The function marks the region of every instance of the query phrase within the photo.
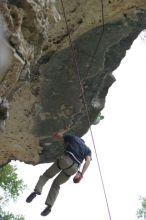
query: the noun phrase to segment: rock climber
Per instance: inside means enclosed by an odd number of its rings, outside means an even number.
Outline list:
[[[60,187],[60,185],[64,183],[69,180],[69,179],[72,175],[76,174],[73,179],[74,183],[79,183],[82,178],[83,178],[84,174],[89,166],[91,159],[91,151],[89,147],[87,147],[83,139],[73,135],[65,133],[66,131],[64,130],[53,134],[53,138],[56,140],[64,142],[65,148],[64,154],[59,157],[53,164],[50,168],[49,168],[40,176],[38,181],[35,187],[33,192],[27,197],[26,202],[30,203],[36,196],[41,194],[43,186],[45,185],[48,180],[58,174],[54,180],[52,184],[45,203],[46,204],[46,208],[41,212],[41,216],[45,216],[49,214],[59,193]],[[85,161],[81,170],[82,171],[78,171],[80,166],[84,160],[86,160]]]

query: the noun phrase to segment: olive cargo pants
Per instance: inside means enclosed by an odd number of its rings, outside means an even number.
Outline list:
[[[38,181],[35,187],[34,191],[35,191],[41,194],[43,186],[44,186],[49,179],[53,177],[58,173],[59,173],[55,179],[54,180],[52,184],[46,200],[45,204],[53,206],[54,203],[59,193],[60,187],[60,185],[64,183],[68,180],[69,180],[70,176],[74,175],[77,172],[78,168],[78,164],[71,159],[68,155],[62,155],[59,159],[54,162],[52,166],[44,172],[44,174],[40,176]]]

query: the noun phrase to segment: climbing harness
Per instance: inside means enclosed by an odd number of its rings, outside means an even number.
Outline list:
[[[97,163],[101,180],[103,190],[106,203],[109,216],[109,219],[111,220],[111,216],[109,206],[107,197],[105,188],[103,179],[102,174],[98,157],[95,145],[95,143],[91,127],[91,124],[89,114],[88,108],[85,97],[84,92],[83,84],[81,80],[80,73],[76,57],[75,52],[72,41],[69,29],[66,15],[64,5],[63,0],[61,0],[62,10],[63,8],[63,13],[65,21],[67,32],[69,40],[69,42],[72,52],[73,60],[76,70],[79,83],[81,91],[81,95],[82,95],[85,108],[89,125],[91,136],[95,152]],[[103,0],[101,0],[102,15],[103,29],[97,45],[94,52],[88,68],[87,74],[88,74],[91,67],[93,63],[95,56],[100,44],[103,37],[104,31],[104,22],[103,5]]]
[[[66,176],[70,177],[72,175],[67,174],[65,171],[69,169],[75,164],[79,165],[78,166],[78,170],[80,166],[81,165],[76,162],[78,161],[76,161],[67,153],[64,154],[68,156],[72,159],[72,164],[67,167],[63,169],[61,167],[59,163],[60,162],[60,158],[58,159],[57,160],[57,167],[61,170],[63,171]]]

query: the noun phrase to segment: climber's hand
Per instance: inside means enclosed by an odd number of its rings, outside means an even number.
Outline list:
[[[61,140],[63,138],[63,134],[60,132],[54,132],[52,136],[54,138],[52,139]]]
[[[79,170],[75,176],[74,175],[73,182],[75,183],[79,183],[83,177],[82,173],[81,173]]]

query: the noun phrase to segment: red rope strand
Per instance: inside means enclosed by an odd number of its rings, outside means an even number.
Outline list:
[[[109,216],[109,219],[111,220],[111,217],[110,210],[107,197],[105,188],[103,179],[100,165],[97,153],[94,139],[93,134],[91,127],[91,122],[90,120],[88,108],[85,97],[84,92],[83,86],[81,80],[80,73],[76,57],[75,52],[72,41],[69,30],[69,25],[68,27],[67,19],[64,6],[63,0],[61,0],[62,10],[63,8],[63,13],[66,25],[69,41],[72,52],[73,59],[75,66],[79,83],[80,84],[81,94],[83,98],[83,100],[85,107],[86,112],[89,125],[91,136],[95,152],[97,162],[100,175],[102,185],[105,198],[106,203]],[[103,8],[103,1],[101,0],[102,6],[102,13],[103,25],[104,25]],[[96,51],[97,53],[98,48],[101,41],[101,37],[100,36],[100,40],[97,45],[99,45],[96,47]],[[93,63],[94,58],[92,58],[92,63],[90,63],[90,69]],[[102,36],[103,36],[104,28],[103,26]],[[95,58],[95,54],[94,52],[94,56]]]

